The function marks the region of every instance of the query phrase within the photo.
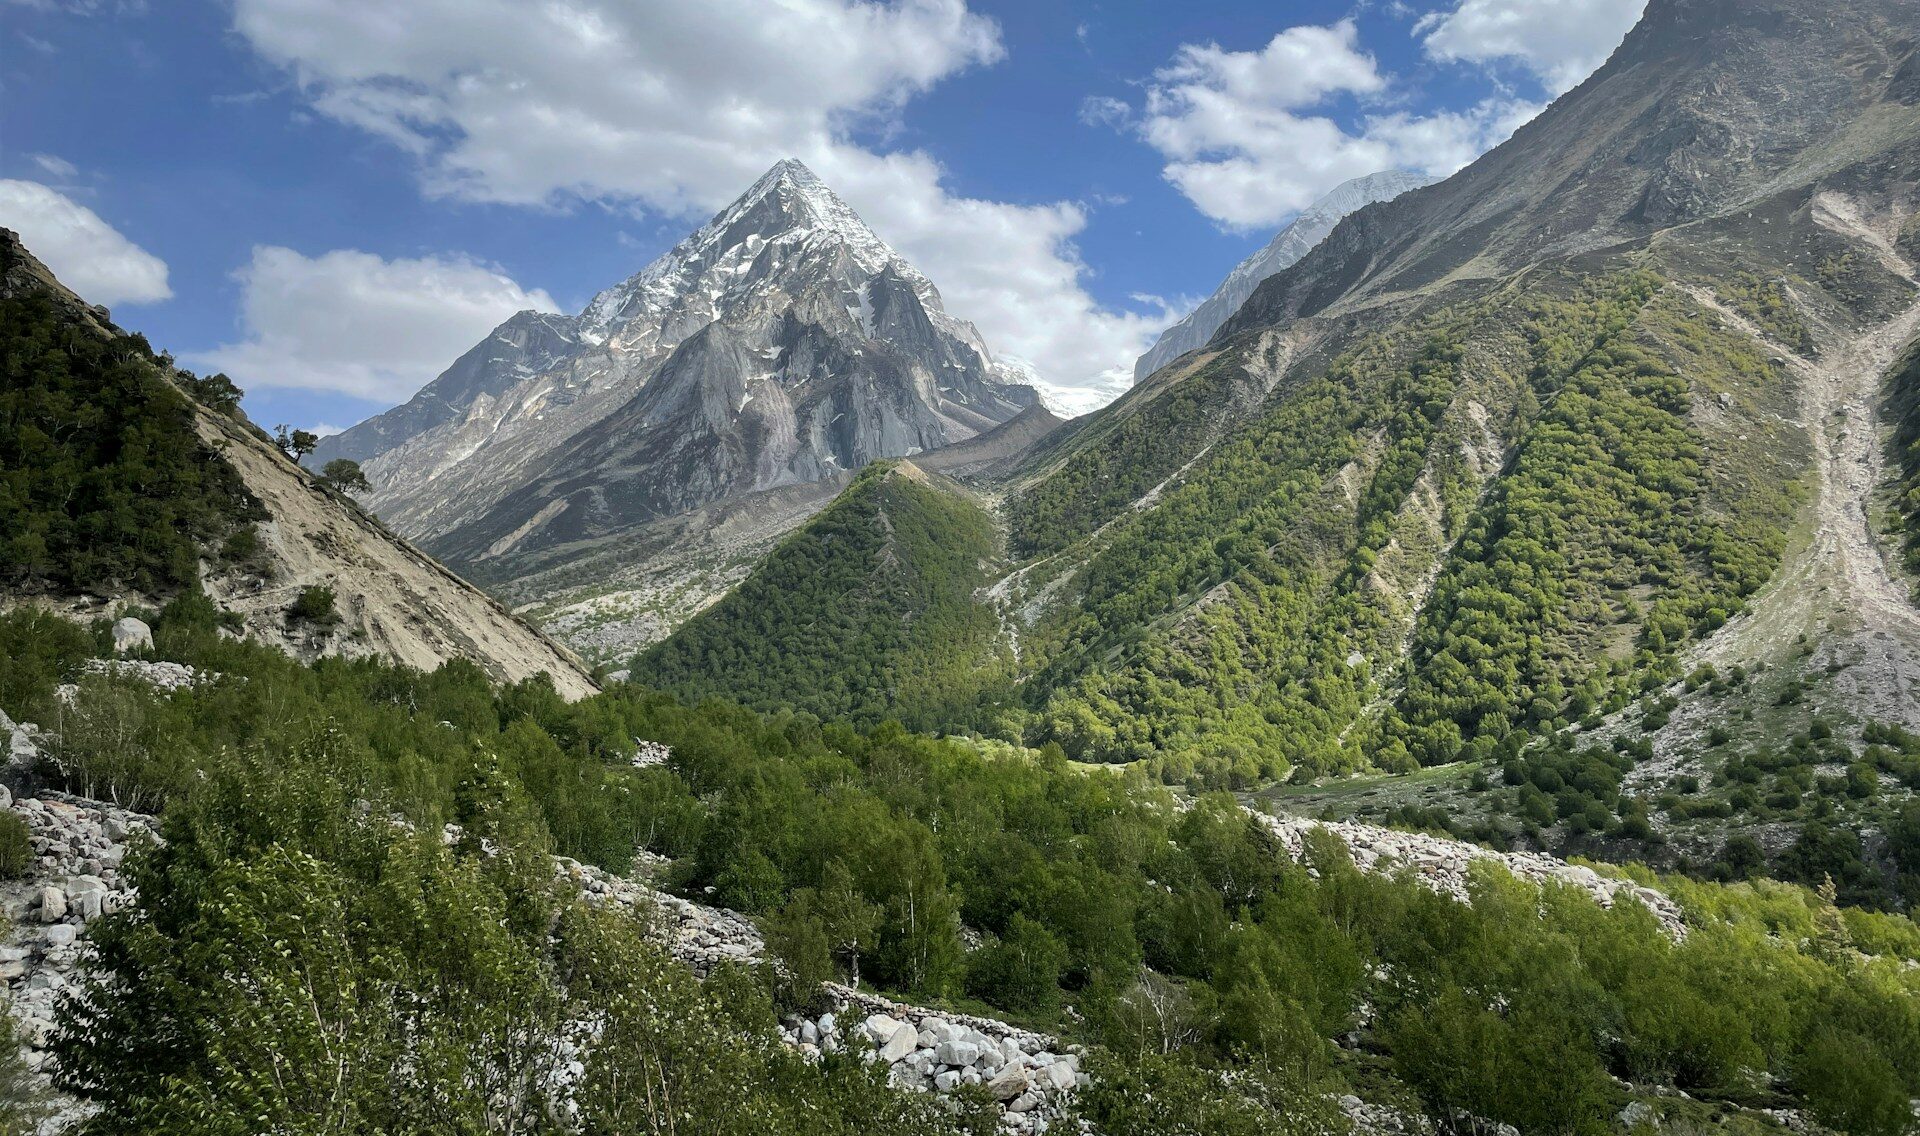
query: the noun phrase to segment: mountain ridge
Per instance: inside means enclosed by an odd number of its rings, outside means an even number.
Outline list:
[[[1901,409],[1883,406],[1876,386],[1913,332],[1920,177],[1914,26],[1895,0],[1853,0],[1818,12],[1780,0],[1656,0],[1610,61],[1530,124],[1454,177],[1352,213],[1301,260],[1267,279],[1205,346],[1158,370],[1106,409],[1052,433],[984,486],[1008,532],[1009,558],[976,602],[999,613],[1017,665],[976,709],[938,725],[1061,746],[1076,759],[1141,763],[1167,780],[1216,789],[1428,766],[1507,767],[1505,788],[1446,777],[1400,798],[1486,836],[1693,864],[1711,862],[1730,833],[1758,824],[1782,857],[1837,816],[1880,842],[1908,795],[1895,787],[1836,800],[1811,771],[1889,759],[1882,738],[1920,729],[1914,621],[1875,615],[1907,586],[1885,530],[1890,476],[1873,443]],[[1728,787],[1786,763],[1770,796]],[[1571,768],[1613,770],[1563,793]],[[1614,745],[1605,761],[1575,750]]]
[[[1343,182],[1309,205],[1263,247],[1238,264],[1207,299],[1158,337],[1153,346],[1135,362],[1134,377],[1136,383],[1189,351],[1203,347],[1265,279],[1297,262],[1330,233],[1343,217],[1369,205],[1391,199],[1403,193],[1433,183],[1434,178],[1397,170],[1385,170]]]

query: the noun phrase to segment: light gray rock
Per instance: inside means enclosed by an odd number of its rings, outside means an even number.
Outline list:
[[[918,1031],[909,1023],[896,1023],[892,1032],[879,1048],[879,1058],[890,1063],[897,1062],[914,1053],[918,1046]]]
[[[989,1094],[997,1100],[1010,1101],[1027,1093],[1031,1086],[1032,1082],[1027,1070],[1017,1063],[1010,1063],[987,1082],[986,1087]]]
[[[61,887],[49,885],[39,888],[36,906],[42,923],[58,923],[67,916],[67,896]]]
[[[149,626],[141,620],[130,617],[122,617],[112,625],[112,634],[114,650],[118,653],[125,653],[142,649],[152,649],[153,645],[151,630]]]

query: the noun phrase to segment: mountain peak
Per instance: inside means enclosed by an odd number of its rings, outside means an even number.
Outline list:
[[[624,282],[597,295],[581,316],[582,328],[589,336],[602,336],[694,290],[697,283],[723,269],[722,285],[729,288],[750,278],[739,276],[743,264],[758,257],[769,244],[794,248],[831,246],[842,250],[868,276],[895,265],[936,306],[932,286],[871,230],[843,200],[799,159],[787,158],[777,162],[736,199],[667,253]]]

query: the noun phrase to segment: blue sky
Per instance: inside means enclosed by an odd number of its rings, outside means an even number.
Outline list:
[[[1122,390],[1133,356],[1298,209],[1341,180],[1391,165],[1451,173],[1605,59],[1643,0],[1450,0],[1260,3],[769,0],[231,0],[0,0],[0,216],[75,287],[196,370],[224,369],[243,385],[256,421],[342,427],[403,399],[519,306],[577,309],[596,291],[639,269],[783,155],[800,156],[944,290],[950,310],[979,324],[991,348],[1032,366],[1059,406],[1086,410]]]

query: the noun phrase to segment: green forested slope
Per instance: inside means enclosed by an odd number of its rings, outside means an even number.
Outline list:
[[[1897,1136],[1920,1083],[1920,930],[1906,917],[1839,910],[1815,891],[1762,881],[1719,887],[1651,877],[1684,908],[1690,931],[1676,943],[1634,902],[1602,910],[1583,892],[1481,873],[1466,904],[1403,877],[1359,872],[1336,844],[1318,843],[1303,866],[1224,794],[1178,806],[1166,790],[1041,753],[676,700],[630,686],[568,705],[540,681],[494,691],[472,666],[426,674],[375,662],[297,664],[260,645],[221,638],[205,603],[188,596],[153,619],[158,654],[224,676],[167,697],[131,678],[82,674],[100,633],[24,612],[0,617],[0,708],[16,716],[63,713],[44,776],[162,810],[163,845],[139,845],[129,862],[138,900],[88,927],[100,963],[55,1048],[63,1084],[100,1108],[82,1132],[573,1131],[545,1107],[547,1086],[576,1058],[570,1094],[588,1131],[713,1135],[992,1131],[992,1113],[954,1117],[928,1095],[888,1092],[880,1069],[847,1055],[810,1063],[776,1039],[776,1012],[813,1005],[815,981],[849,974],[918,1001],[1010,1016],[1090,1046],[1078,1108],[1103,1132],[1340,1132],[1339,1095],[1437,1117],[1468,1115],[1533,1133],[1606,1133],[1629,1101],[1645,1100],[1664,1124],[1754,1134],[1786,1131],[1765,1109],[1799,1109],[1839,1132]],[[549,850],[620,868],[636,846],[671,860],[670,885],[739,908],[762,922],[790,977],[728,969],[699,984],[627,919],[582,905],[552,872]],[[636,771],[625,760],[639,738],[671,746],[668,765]],[[574,1051],[550,1043],[585,1016],[599,1024]],[[78,677],[80,690],[60,713],[53,686]],[[852,921],[868,927],[850,948],[834,935]]]
[[[33,591],[167,594],[198,579],[197,561],[237,534],[243,552],[259,510],[230,466],[211,453],[195,434],[189,399],[164,376],[172,370],[139,336],[110,335],[84,314],[22,249],[13,233],[0,234],[0,274],[9,284],[0,294],[0,518],[0,586]],[[230,383],[220,376],[205,382],[218,397],[238,398]]]
[[[929,727],[967,720],[982,692],[998,678],[1005,655],[995,614],[975,598],[999,552],[992,520],[951,483],[931,477],[906,462],[870,466],[832,505],[777,547],[751,579],[634,662],[633,679],[695,697],[718,694],[762,708],[799,707],[827,716],[873,723],[888,717]]]

